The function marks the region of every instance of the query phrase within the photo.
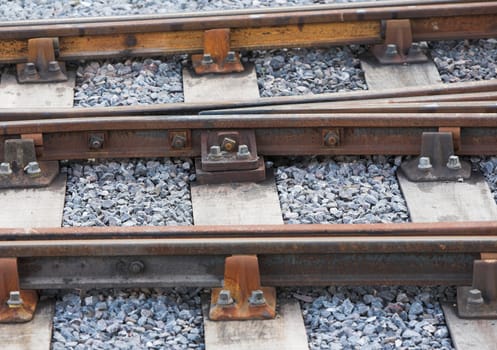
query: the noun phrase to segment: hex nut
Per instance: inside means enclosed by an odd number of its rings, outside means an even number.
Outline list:
[[[24,170],[28,175],[35,176],[40,175],[41,173],[41,169],[38,162],[34,161],[31,161],[33,162],[29,162],[24,168]]]
[[[128,268],[129,272],[133,274],[137,274],[141,273],[145,270],[145,266],[143,262],[138,260],[137,261],[133,261],[129,264]]]
[[[251,296],[249,298],[249,304],[252,306],[259,306],[267,304],[266,303],[266,299],[265,301],[264,295],[262,290],[255,290],[251,292]]]
[[[6,162],[2,162],[1,164],[0,162],[0,175],[11,175],[13,172],[10,163]]]
[[[22,306],[23,302],[23,301],[20,295],[20,291],[11,291],[9,294],[9,298],[6,302],[10,309],[11,308],[18,308]]]
[[[324,136],[323,140],[325,145],[328,146],[337,146],[340,142],[340,136],[338,132],[333,130],[329,130]]]
[[[89,148],[92,150],[98,150],[103,148],[104,142],[104,137],[100,135],[90,135],[88,143]]]
[[[419,157],[418,164],[418,169],[423,170],[427,170],[432,168],[430,157]]]
[[[234,151],[237,143],[236,140],[233,139],[228,137],[225,137],[222,142],[220,147],[226,151],[230,152]]]
[[[239,145],[237,154],[237,158],[240,159],[248,159],[251,155],[251,154],[249,150],[247,145]]]
[[[182,135],[178,134],[175,134],[172,139],[171,144],[172,148],[176,149],[180,149],[185,148],[186,144],[186,137]]]
[[[481,291],[478,289],[474,288],[470,290],[469,289],[467,300],[468,304],[476,305],[480,305],[484,303],[484,302]]]
[[[219,293],[217,301],[217,305],[222,306],[228,306],[234,304],[234,300],[231,296],[231,294],[229,290],[221,290]]]

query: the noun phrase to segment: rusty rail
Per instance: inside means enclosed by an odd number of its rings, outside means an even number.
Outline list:
[[[233,254],[258,254],[262,283],[270,285],[319,285],[349,283],[467,284],[471,282],[473,261],[480,258],[480,253],[497,253],[497,222],[465,222],[461,223],[423,223],[356,225],[291,225],[257,226],[119,227],[24,229],[0,229],[0,257],[18,257],[20,283],[23,288],[41,288],[119,286],[172,286],[176,284],[205,287],[222,285],[224,258]],[[413,273],[405,274],[406,267]]]
[[[28,40],[36,38],[53,38],[59,60],[75,60],[85,58],[143,55],[160,55],[178,53],[197,53],[204,49],[204,30],[228,28],[230,32],[229,44],[231,49],[238,50],[284,47],[303,47],[348,44],[378,44],[383,42],[384,36],[383,27],[385,21],[392,19],[409,19],[413,41],[480,38],[496,36],[497,32],[494,24],[497,18],[497,1],[478,2],[422,3],[418,6],[394,6],[376,7],[358,5],[352,8],[328,8],[303,10],[302,8],[264,13],[234,12],[226,15],[208,14],[193,17],[175,16],[147,19],[139,18],[105,22],[100,21],[73,23],[51,21],[22,25],[0,25],[0,63],[22,63],[28,60]]]

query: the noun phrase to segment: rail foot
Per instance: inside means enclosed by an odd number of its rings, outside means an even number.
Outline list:
[[[253,255],[236,255],[226,258],[225,264],[224,283],[223,288],[216,288],[212,290],[209,317],[212,320],[239,320],[262,319],[273,319],[276,314],[276,292],[274,287],[261,287],[258,260],[257,256]]]

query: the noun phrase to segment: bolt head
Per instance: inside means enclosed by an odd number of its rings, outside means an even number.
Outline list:
[[[240,159],[248,159],[251,155],[251,154],[247,145],[239,145],[237,154],[237,158]]]
[[[446,165],[448,169],[455,170],[461,169],[461,164],[458,156],[456,155],[450,155],[448,161]]]
[[[428,170],[432,168],[431,162],[429,157],[420,157],[418,163],[418,169],[423,170]]]
[[[234,51],[229,51],[227,54],[226,58],[226,62],[228,62],[232,63],[236,61],[236,55]]]
[[[41,169],[38,162],[34,161],[30,162],[25,166],[24,171],[29,175],[37,175],[41,174]]]
[[[335,131],[328,131],[325,135],[323,140],[325,145],[328,146],[336,146],[339,144],[340,140],[340,138],[339,134]]]
[[[0,164],[0,175],[10,175],[12,174],[12,170],[10,165],[11,164],[7,162],[3,162],[1,163]]]
[[[89,148],[93,150],[97,150],[103,148],[104,140],[104,139],[102,136],[98,135],[91,135],[89,139]]]
[[[201,63],[203,65],[209,65],[214,63],[213,59],[212,58],[211,54],[207,53],[205,53],[202,58]]]
[[[176,134],[173,138],[171,144],[174,149],[180,149],[185,147],[186,145],[186,139],[184,136]]]
[[[484,303],[484,302],[481,291],[478,289],[474,288],[474,289],[469,290],[467,300],[468,304],[479,305]]]
[[[394,56],[398,54],[397,45],[393,44],[388,44],[386,47],[385,54],[388,56]]]
[[[141,261],[132,261],[129,265],[128,269],[130,273],[137,274],[141,273],[144,271],[145,267],[144,263]]]
[[[231,152],[235,150],[236,145],[237,141],[233,139],[228,137],[225,137],[222,142],[221,147],[226,151]]]
[[[252,306],[258,306],[266,304],[266,299],[265,301],[264,295],[262,290],[255,290],[251,292],[251,295],[249,299],[249,304]]]
[[[7,300],[7,304],[9,307],[10,308],[17,308],[22,306],[23,302],[23,301],[20,295],[20,291],[10,291],[9,295],[9,299]]]
[[[60,66],[58,62],[56,61],[50,61],[48,64],[48,71],[51,72],[56,72],[60,71]]]
[[[217,305],[224,306],[232,305],[234,302],[234,301],[229,290],[221,290],[219,293],[217,303]]]
[[[35,64],[33,62],[29,62],[25,64],[24,72],[28,75],[35,75],[37,74],[37,70]]]

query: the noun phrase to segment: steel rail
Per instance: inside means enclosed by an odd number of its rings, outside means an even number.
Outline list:
[[[73,24],[132,21],[156,19],[179,19],[184,18],[222,16],[263,14],[296,11],[300,12],[313,11],[333,10],[361,8],[373,8],[393,6],[414,6],[440,4],[469,3],[474,2],[481,2],[481,0],[417,0],[388,0],[384,1],[364,2],[360,4],[356,3],[338,3],[298,6],[289,6],[265,8],[236,9],[219,11],[215,10],[192,12],[177,12],[158,14],[128,15],[120,16],[80,17],[72,17],[45,19],[25,20],[10,20],[0,23],[0,27],[7,26],[31,26],[36,25]]]
[[[224,258],[233,254],[258,254],[262,282],[268,285],[314,285],[364,283],[471,284],[473,261],[480,258],[480,253],[497,253],[497,221],[487,222],[381,224],[366,225],[360,224],[326,225],[221,226],[157,227],[115,227],[24,229],[0,229],[0,257],[17,257],[22,288],[46,288],[130,286],[170,286],[179,285],[208,287],[222,285]],[[138,271],[129,267],[134,264],[143,267]]]
[[[497,19],[497,1],[483,2],[436,4],[425,4],[417,6],[358,7],[341,9],[278,12],[274,13],[240,14],[221,16],[203,16],[187,18],[175,18],[70,24],[46,24],[22,26],[0,26],[0,63],[18,63],[27,61],[27,40],[40,37],[49,37],[58,38],[58,59],[65,60],[121,56],[148,55],[157,55],[201,52],[203,48],[203,36],[205,30],[219,28],[231,28],[230,46],[232,50],[262,49],[284,47],[309,47],[345,44],[374,44],[383,42],[382,22],[389,19],[410,19],[413,41],[481,38],[497,36],[497,30],[493,24]]]
[[[254,129],[258,154],[267,156],[310,155],[371,155],[375,154],[412,155],[419,154],[423,132],[438,131],[440,127],[460,128],[460,140],[456,155],[493,155],[497,146],[497,113],[387,113],[319,114],[275,114],[167,116],[123,116],[34,120],[0,122],[0,157],[3,153],[4,140],[28,134],[41,134],[42,143],[38,159],[43,160],[131,157],[197,157],[201,155],[201,134],[208,131]],[[174,131],[187,132],[189,141],[183,148],[174,148],[171,142]],[[103,148],[95,150],[89,146],[89,140],[94,133],[105,136]],[[339,134],[339,141],[333,145],[327,145],[323,137],[330,129]]]
[[[255,111],[262,113],[277,110],[291,109],[321,103],[334,102],[351,103],[356,106],[358,101],[366,101],[386,103],[426,102],[461,101],[497,101],[497,81],[491,80],[490,81],[468,82],[438,85],[431,85],[416,87],[408,87],[401,89],[388,89],[381,91],[356,91],[299,96],[285,96],[239,101],[204,103],[174,103],[151,105],[107,107],[73,108],[53,108],[41,110],[32,108],[0,109],[0,121],[9,121],[69,118],[88,117],[146,115],[195,114],[203,112],[211,114],[236,114]]]

